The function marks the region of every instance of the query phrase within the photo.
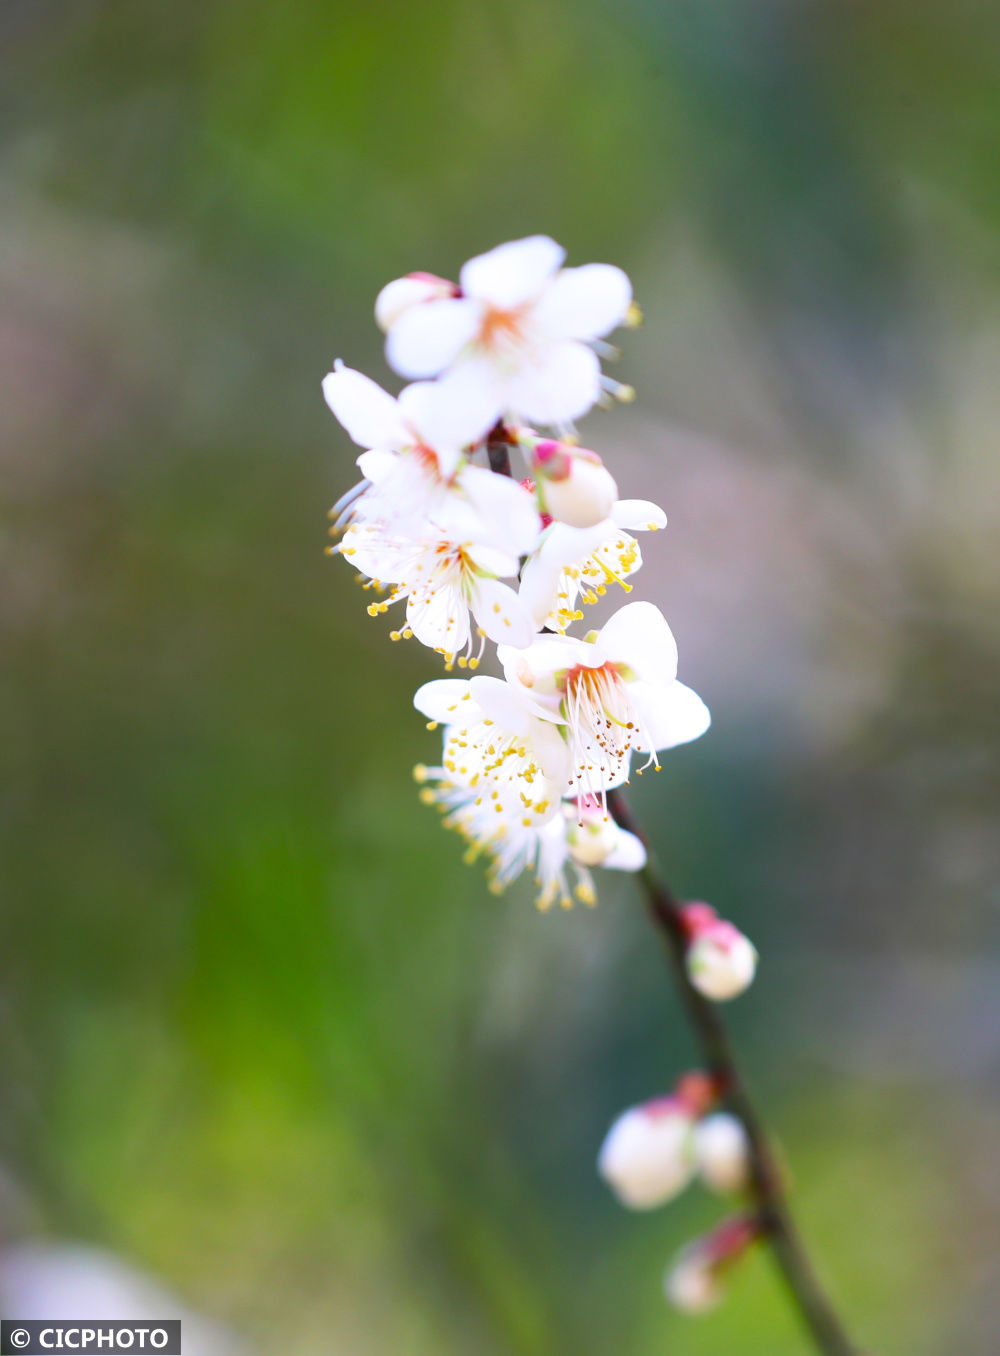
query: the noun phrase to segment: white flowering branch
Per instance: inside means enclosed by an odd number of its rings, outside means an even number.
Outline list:
[[[572,424],[597,403],[632,399],[632,390],[602,373],[600,359],[617,355],[602,337],[635,316],[630,283],[621,270],[602,263],[563,269],[563,250],[546,236],[506,244],[466,263],[456,284],[430,274],[412,274],[386,285],[375,302],[389,363],[413,382],[396,397],[339,361],[323,382],[326,402],[363,453],[356,459],[363,478],[333,508],[333,553],[344,556],[375,595],[367,610],[373,617],[405,604],[405,619],[390,639],[416,639],[442,656],[449,675],[457,668],[473,675],[432,680],[416,691],[413,704],[442,735],[441,765],[415,769],[422,796],[467,843],[467,860],[486,857],[491,889],[499,892],[526,870],[535,875],[539,907],[597,902],[593,867],[639,872],[705,1057],[706,1069],[680,1079],[674,1091],[619,1115],[601,1148],[598,1167],[623,1204],[634,1209],[655,1208],[679,1193],[697,1172],[712,1190],[748,1200],[751,1206],[684,1250],[664,1279],[669,1299],[691,1313],[717,1303],[724,1275],[758,1237],[769,1240],[792,1293],[822,1353],[847,1356],[852,1350],[812,1271],[788,1212],[783,1186],[715,1004],[740,994],[754,978],[757,953],[747,938],[706,904],[681,904],[662,881],[622,792],[636,754],[658,769],[660,753],[704,735],[711,718],[701,698],[677,679],[678,646],[659,608],[642,600],[620,607],[599,631],[571,634],[586,608],[615,585],[629,593],[643,557],[635,533],[665,527],[664,511],[646,500],[623,500],[601,457],[577,444]],[[503,677],[475,673],[492,641]],[[524,481],[512,469],[517,456],[524,460]]]
[[[817,1278],[788,1207],[783,1180],[764,1127],[748,1091],[724,1021],[717,1005],[708,1000],[690,980],[687,961],[691,935],[685,923],[685,907],[667,884],[647,843],[647,861],[640,874],[651,918],[663,938],[676,983],[700,1045],[707,1071],[743,1126],[746,1135],[749,1190],[755,1204],[760,1235],[769,1242],[786,1285],[820,1351],[829,1356],[854,1356],[856,1349],[849,1340],[840,1319]],[[619,826],[646,841],[623,791],[614,789],[608,796],[609,808]]]

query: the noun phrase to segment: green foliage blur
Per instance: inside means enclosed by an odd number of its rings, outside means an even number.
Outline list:
[[[1000,11],[994,6],[764,0],[436,0],[347,6],[336,0],[7,0],[0,11],[0,564],[0,1093],[0,1175],[9,1187],[0,1236],[87,1240],[149,1271],[265,1353],[790,1356],[808,1347],[764,1254],[747,1263],[719,1311],[696,1321],[669,1312],[659,1282],[669,1256],[726,1209],[699,1189],[652,1215],[626,1215],[598,1180],[593,1163],[606,1126],[625,1105],[663,1091],[697,1058],[630,882],[602,879],[600,906],[541,918],[526,888],[497,901],[414,793],[409,768],[435,753],[410,694],[440,666],[414,644],[393,646],[342,562],[325,559],[326,509],[352,482],[354,450],[323,405],[319,381],[337,355],[389,384],[371,305],[383,282],[416,267],[452,276],[466,257],[524,233],[551,232],[578,262],[619,262],[633,277],[648,323],[623,341],[622,375],[639,388],[636,410],[594,415],[581,432],[610,458],[625,492],[662,501],[671,520],[637,585],[675,624],[685,676],[714,708],[714,729],[635,791],[679,891],[710,900],[755,938],[763,958],[756,986],[728,1015],[789,1164],[804,1231],[863,1348],[884,1356],[993,1355],[1000,1318],[998,865],[1000,617],[1000,277]]]

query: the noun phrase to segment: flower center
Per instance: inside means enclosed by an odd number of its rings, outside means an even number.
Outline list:
[[[620,775],[623,765],[639,736],[634,713],[626,684],[617,667],[610,661],[599,667],[576,666],[567,673],[562,707],[574,760],[578,787],[589,795],[603,795],[607,781]]]
[[[506,310],[490,306],[485,312],[481,325],[479,339],[482,346],[492,351],[497,355],[513,355],[523,346],[525,339],[523,327],[524,315],[524,308],[515,308]]]

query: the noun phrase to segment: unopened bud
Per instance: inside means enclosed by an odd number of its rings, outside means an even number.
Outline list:
[[[573,527],[584,528],[593,526],[609,517],[618,497],[616,483],[596,452],[554,440],[540,440],[529,453],[533,473],[541,496],[543,510],[557,520]]]
[[[662,1204],[679,1194],[692,1178],[695,1166],[693,1144],[694,1117],[676,1097],[664,1097],[630,1108],[615,1121],[604,1140],[598,1159],[598,1169],[624,1206],[634,1209],[650,1209]]]
[[[693,1314],[704,1313],[715,1307],[723,1297],[726,1275],[760,1233],[759,1223],[751,1218],[737,1217],[722,1224],[711,1233],[684,1248],[667,1269],[664,1276],[664,1291],[669,1301],[682,1312]]]
[[[455,284],[429,273],[413,273],[392,281],[381,289],[375,301],[375,319],[382,332],[387,332],[403,313],[415,305],[456,295],[457,291]]]
[[[605,809],[594,797],[582,796],[575,802],[565,804],[564,811],[567,821],[567,840],[571,855],[574,860],[585,866],[598,866],[606,860],[618,845],[621,831]]]
[[[686,960],[687,971],[691,982],[703,995],[717,1002],[732,999],[744,991],[754,978],[759,954],[748,938],[731,923],[720,918],[708,904],[696,903],[684,906],[682,917],[689,939]]]
[[[749,1179],[749,1145],[746,1131],[741,1120],[728,1112],[718,1112],[698,1122],[694,1134],[695,1153],[699,1174],[712,1190],[725,1195],[738,1193],[747,1186]]]

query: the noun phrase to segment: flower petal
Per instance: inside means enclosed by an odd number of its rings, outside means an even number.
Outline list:
[[[398,399],[401,414],[422,445],[435,453],[439,473],[444,478],[450,478],[459,465],[463,448],[469,440],[463,436],[463,430],[456,424],[451,407],[443,397],[439,383],[431,381],[419,381],[404,387]]]
[[[461,589],[454,585],[434,588],[429,594],[412,594],[407,598],[406,619],[416,638],[423,644],[448,656],[455,654],[467,645],[470,637],[469,607]]]
[[[629,695],[638,716],[641,733],[646,737],[653,748],[647,748],[645,741],[636,747],[642,751],[665,750],[697,739],[710,727],[711,719],[707,706],[694,690],[676,681],[665,686],[651,683],[634,683],[629,686]]]
[[[469,679],[446,678],[429,681],[418,688],[413,698],[414,707],[430,720],[437,721],[443,725],[454,724],[460,721],[470,724],[481,719],[483,714],[472,697]]]
[[[526,704],[515,689],[501,679],[485,675],[478,675],[469,682],[469,690],[473,701],[488,719],[494,721],[497,725],[518,735],[526,735],[530,722],[530,713]]]
[[[542,234],[506,243],[468,261],[461,270],[460,283],[464,293],[499,309],[510,309],[518,306],[535,296],[561,264],[566,252],[552,239]]]
[[[622,323],[632,300],[631,284],[626,274],[615,266],[604,264],[590,264],[580,267],[563,269],[546,288],[533,311],[533,323],[551,338],[590,340],[604,335]]]
[[[323,379],[323,391],[327,404],[355,443],[365,448],[397,449],[407,446],[412,440],[407,433],[396,400],[371,379],[338,360],[333,371]]]
[[[611,516],[615,525],[628,531],[643,530],[661,530],[667,526],[667,517],[663,510],[650,501],[635,499],[618,500],[612,510]]]
[[[396,371],[408,378],[432,377],[447,367],[480,330],[481,307],[472,300],[450,298],[416,305],[404,311],[390,329],[386,342],[386,359]]]
[[[614,530],[614,523],[606,521],[592,528],[576,529],[561,523],[553,523],[545,532],[538,550],[529,558],[522,572],[519,592],[539,626],[543,626],[559,600],[558,595],[562,572],[566,567],[584,561]]]
[[[398,468],[399,458],[397,454],[393,452],[375,448],[365,451],[356,459],[356,463],[363,476],[376,485],[386,480],[394,474]]]
[[[600,392],[600,366],[596,355],[591,349],[577,342],[562,340],[538,345],[522,367],[508,380],[506,396],[509,408],[529,422],[547,424],[569,423],[585,414],[598,399]]]
[[[614,614],[601,630],[595,645],[599,663],[610,662],[627,665],[641,682],[668,684],[676,677],[678,657],[676,643],[668,624],[659,609],[652,603],[641,601],[625,605]]]
[[[506,400],[506,385],[501,373],[489,358],[472,350],[439,378],[441,404],[446,412],[447,428],[453,440],[463,447],[479,442],[490,430],[504,411]]]
[[[618,838],[615,846],[606,858],[599,864],[603,867],[628,871],[639,871],[645,865],[647,857],[646,849],[639,838],[626,830],[619,830]]]
[[[476,582],[471,601],[472,611],[478,624],[495,643],[504,643],[520,649],[527,647],[534,640],[536,632],[532,616],[525,605],[512,588],[496,579],[482,578]]]
[[[541,528],[541,520],[533,495],[516,481],[508,477],[498,475],[481,467],[467,467],[461,474],[461,488],[468,501],[475,509],[483,523],[480,538],[485,544],[496,545],[509,554],[519,556],[528,554],[535,548]]]

